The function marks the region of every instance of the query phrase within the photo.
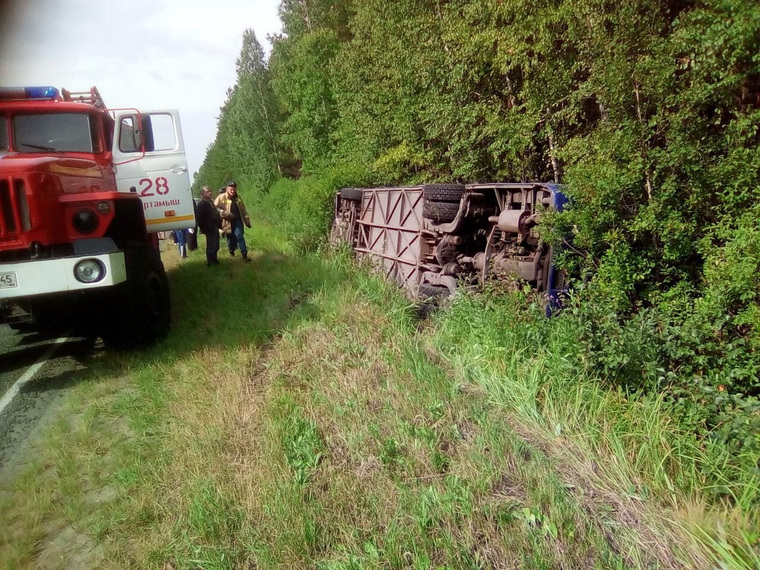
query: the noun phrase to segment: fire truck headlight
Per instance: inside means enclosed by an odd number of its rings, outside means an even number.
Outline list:
[[[79,233],[87,234],[91,233],[97,229],[99,222],[97,214],[91,210],[87,209],[80,209],[74,215],[72,222],[74,227]]]
[[[102,280],[105,276],[105,269],[101,262],[95,259],[86,259],[77,263],[74,268],[74,273],[77,280],[84,283],[94,283]]]

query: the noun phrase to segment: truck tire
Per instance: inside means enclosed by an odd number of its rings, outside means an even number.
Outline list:
[[[424,204],[423,213],[424,216],[438,223],[447,223],[453,221],[458,213],[460,204],[458,203],[429,201]]]
[[[108,301],[110,305],[110,322],[106,323],[101,335],[107,346],[117,349],[127,349],[151,346],[168,335],[171,313],[168,283],[162,262],[151,253],[140,252],[127,256],[126,262],[127,270],[127,281],[116,288]]]
[[[465,187],[463,185],[451,184],[429,184],[423,186],[423,195],[427,201],[442,202],[454,202],[459,203],[465,191]]]
[[[164,338],[168,335],[171,317],[170,300],[168,282],[162,262],[152,259],[144,275],[143,288],[139,295],[138,300],[144,311],[141,325],[143,332],[139,337],[144,345],[151,345]]]
[[[342,188],[340,192],[341,199],[345,200],[362,201],[363,193],[362,189],[356,188]]]

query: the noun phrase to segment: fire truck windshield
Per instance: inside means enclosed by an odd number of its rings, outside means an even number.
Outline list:
[[[20,152],[82,152],[86,153],[101,152],[93,121],[87,113],[45,113],[43,114],[21,114],[13,116],[13,136],[15,149]]]

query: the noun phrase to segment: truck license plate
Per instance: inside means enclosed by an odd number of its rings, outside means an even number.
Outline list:
[[[10,288],[17,287],[17,283],[16,276],[15,272],[0,272],[0,288]]]

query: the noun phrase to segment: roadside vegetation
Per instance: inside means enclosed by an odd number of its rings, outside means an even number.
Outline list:
[[[273,227],[255,225],[253,264],[225,258],[219,268],[206,268],[201,250],[180,264],[172,248],[166,254],[174,301],[171,337],[149,352],[114,355],[95,350],[61,408],[16,470],[14,482],[0,489],[0,568],[330,568],[752,568],[757,566],[757,473],[682,425],[662,397],[611,389],[579,362],[573,311],[548,321],[524,291],[494,291],[455,298],[449,307],[426,318],[392,286],[353,264],[344,252],[298,253]]]
[[[247,204],[263,218],[254,231],[255,262],[247,266],[225,258],[218,272],[205,267],[198,252],[171,269],[174,327],[168,340],[144,354],[93,355],[83,376],[0,502],[0,560],[5,567],[321,568],[760,568],[760,353],[758,189],[760,185],[760,5],[753,0],[608,2],[309,0],[281,4],[282,29],[267,60],[252,30],[244,34],[237,81],[219,115],[218,134],[195,181],[217,187],[234,178]],[[545,319],[541,300],[515,282],[456,297],[430,317],[344,253],[324,249],[334,192],[339,187],[481,181],[561,181],[573,207],[542,222],[541,231],[562,252],[557,261],[572,277],[571,292],[561,313]]]
[[[577,346],[583,368],[615,390],[662,395],[677,417],[732,456],[753,457],[760,453],[760,271],[758,211],[760,178],[760,5],[755,0],[606,2],[594,0],[552,2],[479,0],[475,1],[287,0],[281,3],[282,34],[273,38],[268,60],[252,30],[245,33],[237,65],[238,80],[220,114],[217,134],[195,183],[220,185],[233,176],[256,205],[289,232],[298,247],[314,249],[328,227],[332,193],[340,186],[378,186],[428,182],[551,181],[562,183],[573,207],[541,224],[545,237],[557,245],[558,262],[574,278]]]

